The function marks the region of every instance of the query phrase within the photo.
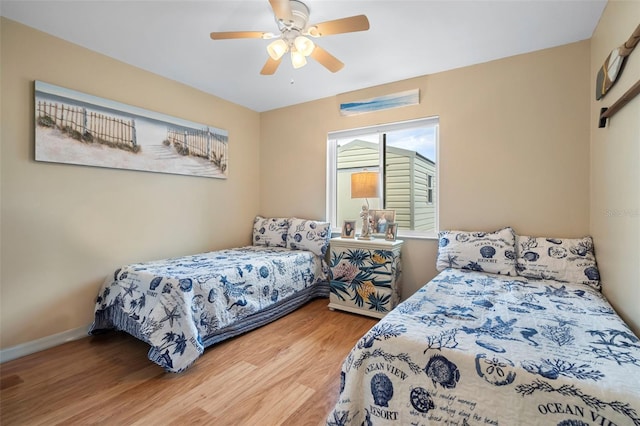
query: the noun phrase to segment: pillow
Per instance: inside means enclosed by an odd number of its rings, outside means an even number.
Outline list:
[[[324,256],[328,247],[331,234],[330,223],[296,218],[290,218],[288,222],[289,225],[286,242],[286,246],[293,250],[308,250],[320,256]]]
[[[441,271],[447,268],[465,269],[512,276],[517,275],[516,266],[515,234],[512,228],[507,227],[492,233],[456,231],[440,231],[439,236],[439,244],[436,268]]]
[[[289,226],[288,219],[286,218],[266,218],[259,216],[254,219],[253,234],[253,245],[258,246],[287,247],[287,243],[286,239]]]
[[[542,279],[549,279],[564,282],[579,283],[586,284],[600,291],[599,272],[596,262],[592,238],[589,236],[577,239],[564,239],[524,236],[517,236],[517,270],[519,275],[529,278]]]

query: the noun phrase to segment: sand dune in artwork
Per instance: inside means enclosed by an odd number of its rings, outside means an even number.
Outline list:
[[[139,152],[135,153],[97,143],[86,143],[72,138],[56,129],[36,126],[36,138],[38,142],[36,146],[36,159],[40,161],[58,162],[72,164],[137,170],[209,177],[224,178],[224,173],[210,161],[199,157],[179,155],[173,147],[166,146],[161,143],[155,144],[144,144]]]

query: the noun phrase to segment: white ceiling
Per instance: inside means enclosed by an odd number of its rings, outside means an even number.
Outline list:
[[[578,41],[590,38],[606,4],[606,0],[411,0],[305,0],[310,11],[311,24],[365,13],[370,22],[370,31],[328,36],[313,40],[346,64],[345,68],[334,75],[312,59],[305,67],[294,70],[288,60],[284,60],[275,75],[265,77],[259,73],[267,58],[267,40],[253,39],[212,41],[208,34],[213,31],[249,30],[277,32],[277,26],[268,0],[226,0],[190,1],[160,0],[132,1],[110,0],[61,1],[1,0],[0,14],[11,19],[116,59],[188,85],[259,112],[322,98],[354,90],[465,66]]]

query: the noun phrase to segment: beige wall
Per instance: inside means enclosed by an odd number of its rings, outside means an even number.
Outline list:
[[[589,71],[589,42],[585,41],[560,47],[404,81],[268,112],[261,114],[261,209],[263,213],[276,215],[292,213],[316,217],[325,217],[326,143],[327,132],[436,115],[440,116],[439,192],[441,229],[491,230],[510,225],[519,233],[546,236],[578,237],[589,234],[589,97],[591,86]],[[436,274],[437,240],[406,239],[403,250],[404,298],[413,293]],[[413,89],[420,88],[420,105],[348,117],[339,116],[338,104],[342,102]]]
[[[591,135],[591,191],[590,220],[604,293],[617,311],[627,322],[636,334],[640,336],[640,95],[629,103],[610,119],[606,128],[598,128],[598,119],[600,108],[610,106],[640,78],[640,46],[629,56],[622,74],[610,92],[601,101],[595,101],[595,81],[598,70],[611,50],[625,42],[640,22],[640,1],[609,1],[591,41],[590,85],[589,90],[591,113],[590,127]]]
[[[640,74],[640,55],[631,56],[621,80],[603,102],[593,101],[595,74],[609,51],[627,38],[637,22],[639,2],[610,2],[592,40],[358,91],[259,114],[33,30],[3,18],[1,22],[1,232],[0,349],[86,325],[91,322],[93,301],[104,276],[120,264],[249,243],[249,224],[255,214],[325,218],[326,134],[332,131],[438,115],[440,119],[440,228],[447,229],[491,230],[511,224],[520,234],[574,237],[593,234],[605,292],[621,315],[639,332],[639,186],[640,106],[637,99],[616,115],[607,129],[596,129],[598,108],[618,98]],[[227,180],[39,163],[33,161],[33,80],[40,80],[110,99],[230,130],[230,172]],[[436,240],[406,239],[404,250],[404,298],[435,276]],[[421,105],[349,117],[339,116],[339,102],[420,88]]]
[[[2,18],[1,25],[1,236],[1,349],[87,325],[92,321],[94,300],[104,277],[122,264],[239,245],[249,244],[252,220],[259,208],[259,161],[260,117],[257,113],[82,48]],[[227,180],[34,162],[33,80],[39,80],[128,104],[229,130],[229,176]]]

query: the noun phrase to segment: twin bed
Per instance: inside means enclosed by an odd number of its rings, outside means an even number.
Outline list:
[[[264,325],[289,313],[316,297],[328,297],[327,266],[324,259],[330,236],[329,224],[296,218],[267,218],[257,217],[254,222],[252,246],[237,248],[149,262],[132,264],[119,268],[105,280],[97,298],[94,320],[89,333],[94,334],[113,329],[122,330],[151,345],[148,358],[170,372],[180,372],[190,366],[203,352],[206,347]]]
[[[640,342],[599,292],[600,284],[591,238],[566,240],[516,236],[509,227],[494,233],[441,232],[438,260],[439,275],[389,313],[355,345],[342,365],[340,395],[327,420],[327,425],[557,425],[562,426],[609,425],[640,425]]]

